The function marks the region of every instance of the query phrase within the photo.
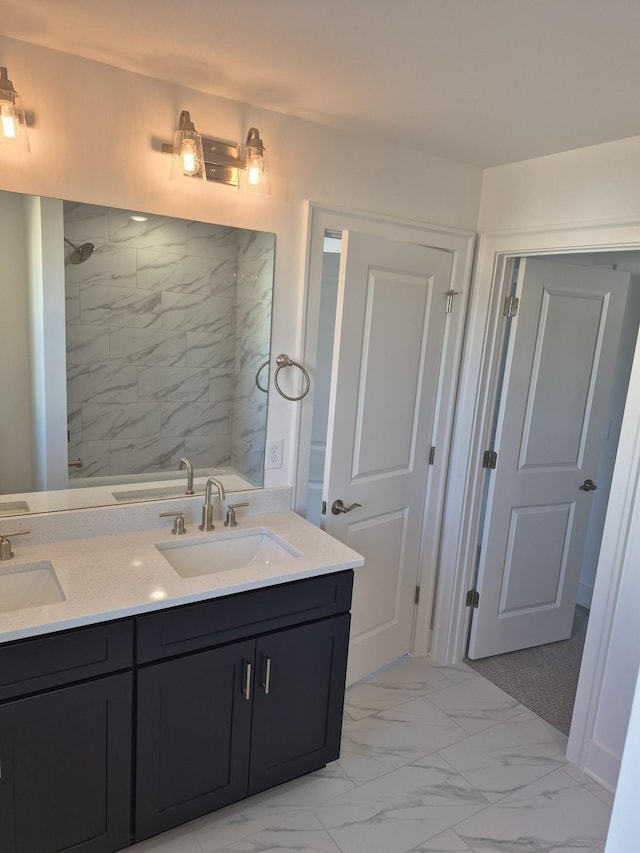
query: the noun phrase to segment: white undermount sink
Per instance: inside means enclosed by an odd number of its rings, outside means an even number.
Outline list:
[[[273,563],[296,558],[302,556],[301,552],[267,528],[226,533],[212,533],[202,537],[189,538],[188,540],[156,544],[156,548],[179,575],[187,578],[251,567],[265,566]]]
[[[13,611],[62,602],[66,597],[52,565],[49,561],[37,561],[35,562],[0,568],[0,612],[6,612]]]

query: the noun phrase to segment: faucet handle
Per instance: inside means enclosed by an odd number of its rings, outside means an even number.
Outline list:
[[[11,543],[8,537],[13,537],[15,536],[29,534],[31,530],[24,530],[22,531],[17,531],[4,533],[0,534],[0,561],[8,560],[14,557],[14,554],[11,549]]]
[[[226,517],[224,524],[224,526],[231,527],[237,526],[236,516],[235,512],[236,508],[244,507],[249,506],[249,502],[239,502],[241,503],[229,504],[227,508]]]
[[[159,517],[174,517],[174,525],[171,531],[173,535],[181,535],[186,533],[183,511],[169,511],[167,512],[159,513]]]

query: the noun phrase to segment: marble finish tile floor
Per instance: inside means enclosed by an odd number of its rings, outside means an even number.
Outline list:
[[[464,664],[438,669],[422,658],[406,658],[376,676],[352,686],[347,692],[340,759],[321,771],[283,785],[129,848],[134,853],[409,853],[603,853],[613,797],[565,759],[566,737]]]

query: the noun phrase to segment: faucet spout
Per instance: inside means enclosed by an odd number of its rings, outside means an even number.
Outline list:
[[[215,485],[218,493],[218,495],[221,501],[225,501],[225,492],[224,487],[221,481],[212,476],[207,479],[205,490],[205,503],[211,503],[211,498],[212,486]]]
[[[193,487],[193,468],[192,464],[188,458],[184,457],[180,459],[179,466],[179,470],[186,468],[187,470],[187,488],[185,492],[186,495],[191,495],[195,494]]]
[[[214,530],[213,517],[212,494],[212,486],[215,486],[219,497],[221,501],[225,501],[225,491],[221,481],[214,477],[209,477],[206,483],[205,490],[205,500],[202,509],[202,522],[199,526],[199,530],[208,532]]]

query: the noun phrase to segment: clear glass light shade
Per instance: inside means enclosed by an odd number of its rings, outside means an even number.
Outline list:
[[[195,129],[190,120],[188,112],[184,111],[181,115],[179,128],[175,133],[173,149],[171,179],[184,177],[206,179],[205,167],[201,135]]]
[[[267,155],[257,129],[252,127],[248,133],[245,149],[245,168],[239,172],[239,191],[244,193],[270,195],[270,176]]]
[[[0,145],[29,152],[29,146],[25,116],[20,97],[7,77],[7,68],[0,68]]]

